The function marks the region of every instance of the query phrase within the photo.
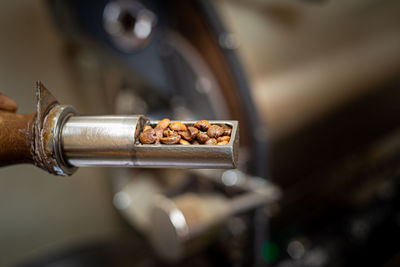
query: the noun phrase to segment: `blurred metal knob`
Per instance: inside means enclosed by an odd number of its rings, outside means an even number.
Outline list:
[[[152,12],[136,1],[112,1],[105,6],[103,14],[103,22],[104,28],[111,38],[112,41],[117,48],[125,52],[133,52],[142,49],[147,45],[151,38],[152,32],[157,20],[156,15]]]
[[[175,261],[209,243],[209,235],[216,226],[224,221],[230,213],[229,203],[222,197],[217,195],[199,195],[192,193],[188,193],[171,199],[161,196],[157,198],[151,211],[151,217],[152,227],[150,231],[150,239],[154,247],[160,256],[167,260]]]

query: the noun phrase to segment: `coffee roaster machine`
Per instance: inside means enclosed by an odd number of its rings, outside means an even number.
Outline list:
[[[251,97],[248,82],[236,54],[236,43],[233,35],[226,30],[211,0],[142,1],[105,1],[48,0],[48,6],[67,43],[71,61],[84,83],[91,84],[105,96],[106,111],[118,114],[146,114],[151,121],[167,117],[182,120],[208,119],[212,120],[231,119],[239,121],[241,145],[237,170],[218,170],[116,169],[111,172],[114,205],[131,231],[122,241],[86,248],[45,260],[38,264],[57,263],[68,259],[72,266],[96,266],[105,262],[110,266],[158,266],[163,265],[228,266],[353,266],[357,264],[395,266],[398,261],[399,216],[398,177],[399,139],[396,130],[398,105],[400,97],[391,83],[377,96],[369,96],[334,113],[326,123],[320,122],[278,143],[268,142],[266,125],[261,119]],[[369,117],[368,123],[351,124],[370,109],[371,103],[377,108],[386,107],[379,117]],[[347,134],[340,135],[343,128],[347,128]],[[366,134],[366,128],[375,129]]]

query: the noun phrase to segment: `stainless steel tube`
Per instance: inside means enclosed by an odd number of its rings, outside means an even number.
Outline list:
[[[145,117],[141,116],[73,116],[65,123],[61,133],[62,145],[63,153],[66,161],[71,165],[79,167],[80,166],[135,166],[135,137],[145,121]]]
[[[64,160],[69,164],[76,167],[83,166],[107,166],[161,168],[236,168],[238,157],[238,146],[239,142],[237,121],[210,121],[210,123],[217,124],[226,124],[232,127],[231,141],[228,144],[219,146],[215,145],[155,145],[157,144],[148,145],[140,144],[138,140],[140,132],[146,121],[145,116],[73,116],[68,119],[63,126],[61,134],[62,150]],[[184,124],[193,125],[194,121],[183,121]],[[149,124],[156,124],[158,121],[153,121]]]

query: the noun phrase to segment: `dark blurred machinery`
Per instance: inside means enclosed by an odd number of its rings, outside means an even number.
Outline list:
[[[133,230],[128,242],[122,241],[93,248],[86,248],[39,262],[38,266],[69,259],[76,266],[98,266],[99,262],[109,261],[112,266],[123,266],[128,263],[143,266],[158,266],[164,264],[207,266],[350,266],[358,265],[397,266],[400,260],[397,241],[400,236],[399,175],[399,137],[398,133],[400,101],[397,71],[378,85],[381,90],[371,90],[356,99],[334,107],[322,117],[283,137],[270,140],[267,148],[267,132],[251,97],[247,81],[235,53],[236,45],[234,36],[225,30],[211,2],[206,0],[180,1],[79,1],[49,0],[48,4],[56,22],[63,31],[74,66],[82,76],[82,81],[94,71],[98,73],[100,89],[106,95],[110,111],[121,114],[147,114],[150,119],[169,117],[180,119],[235,119],[241,122],[241,145],[239,171],[225,171],[117,170],[113,172],[114,205]],[[267,9],[274,16],[289,20],[297,17],[292,9]],[[95,59],[96,64],[82,64],[82,57]],[[270,184],[271,177],[276,185]]]

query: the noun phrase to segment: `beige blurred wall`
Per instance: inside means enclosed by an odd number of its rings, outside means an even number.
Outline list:
[[[268,127],[268,132],[274,140],[282,138],[320,119],[331,111],[373,90],[378,90],[384,82],[399,76],[400,64],[400,1],[355,0],[351,1],[344,0],[326,1],[258,0],[217,0],[218,7],[229,29],[236,34],[239,45],[238,51],[248,75],[256,105]]]
[[[62,178],[49,175],[33,166],[19,165],[0,169],[0,266],[7,266],[20,261],[76,243],[104,238],[114,233],[119,227],[115,212],[111,205],[111,198],[106,172],[101,169],[81,169],[71,178]],[[20,105],[19,112],[30,113],[34,111],[34,85],[36,80],[41,80],[61,102],[73,104],[79,110],[88,111],[88,107],[95,107],[102,99],[95,99],[102,95],[98,93],[89,99],[73,78],[68,68],[68,60],[64,51],[64,45],[51,20],[43,1],[28,0],[22,1],[0,1],[0,91],[16,100]],[[90,113],[96,113],[95,109]]]

